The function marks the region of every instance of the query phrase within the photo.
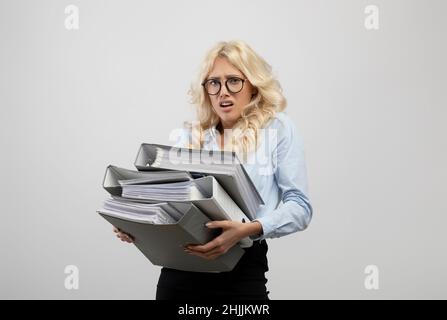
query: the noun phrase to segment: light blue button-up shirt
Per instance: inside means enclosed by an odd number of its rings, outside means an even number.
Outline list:
[[[275,238],[306,229],[312,218],[312,207],[309,200],[308,193],[307,176],[304,155],[303,141],[290,117],[285,112],[279,112],[265,127],[260,136],[259,145],[255,152],[251,153],[244,163],[244,167],[249,175],[265,203],[257,212],[255,219],[261,223],[263,230],[262,236],[253,239]],[[204,132],[204,143],[202,148],[206,150],[221,150],[217,138],[219,134],[215,126]],[[180,147],[187,147],[191,137],[190,130],[183,129],[175,146]]]

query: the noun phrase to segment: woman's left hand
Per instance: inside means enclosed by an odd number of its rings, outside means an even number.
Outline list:
[[[206,224],[207,227],[213,229],[218,228],[222,228],[222,233],[211,241],[203,245],[196,245],[190,244],[185,247],[185,251],[191,254],[210,260],[214,259],[225,253],[242,239],[251,235],[259,233],[263,229],[260,223],[256,221],[249,223],[244,223],[236,221],[231,221],[225,220],[223,221],[212,221]]]

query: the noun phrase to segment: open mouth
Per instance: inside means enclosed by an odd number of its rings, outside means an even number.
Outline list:
[[[220,107],[225,108],[229,108],[233,106],[233,103],[230,101],[223,101],[219,103]]]

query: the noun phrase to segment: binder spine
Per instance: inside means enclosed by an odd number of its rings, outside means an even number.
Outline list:
[[[225,206],[222,208],[224,212],[229,212],[232,216],[228,217],[229,219],[241,222],[246,221],[251,221],[236,204],[222,188],[217,182],[214,178],[213,181],[213,187],[215,191],[215,197],[219,199],[224,199],[224,201],[220,201],[219,206]]]

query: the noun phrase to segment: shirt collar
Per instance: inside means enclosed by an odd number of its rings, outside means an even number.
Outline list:
[[[216,127],[218,126],[214,125],[211,128],[210,126],[209,132],[213,138],[216,138],[219,133]]]
[[[219,132],[216,127],[216,125],[214,125],[204,131],[204,144],[208,146],[209,147],[213,146],[215,147],[213,148],[218,147],[217,144],[218,139],[217,138],[220,133]]]

